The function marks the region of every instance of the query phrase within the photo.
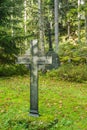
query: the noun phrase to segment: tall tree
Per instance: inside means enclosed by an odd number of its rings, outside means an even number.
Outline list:
[[[39,20],[39,40],[41,52],[42,55],[44,55],[44,26],[43,13],[43,8],[42,3],[43,5],[42,0],[38,0],[38,6]]]
[[[84,1],[85,5],[85,35],[86,41],[85,41],[87,45],[87,0]]]
[[[67,20],[67,28],[68,38],[70,38],[70,17],[68,15]],[[67,14],[69,11],[69,0],[66,0],[67,10]]]
[[[22,9],[20,12],[20,8],[18,8],[20,4],[21,1],[17,1],[17,0],[14,2],[14,0],[2,0],[0,4],[0,19],[1,17],[0,22],[0,61],[4,63],[12,63],[15,59],[15,54],[19,53],[18,52],[18,48],[17,50],[16,44],[18,40],[18,38],[19,40],[21,36],[19,36],[21,31],[21,28],[17,25],[21,25],[19,24],[20,18],[18,21],[18,17],[22,16],[21,15],[21,13]]]
[[[78,42],[79,44],[81,40],[80,36],[81,34],[80,35],[81,29],[80,21],[81,19],[80,8],[81,4],[81,0],[78,0]]]
[[[27,0],[24,0],[24,32],[26,37],[27,33],[27,23],[26,25],[27,19]],[[25,39],[25,46],[27,46],[27,39]]]
[[[54,19],[55,29],[55,52],[58,53],[58,49],[59,37],[58,39],[59,33],[59,29],[58,22],[59,18],[58,20],[59,16],[58,15],[58,10],[59,0],[54,0],[54,13],[55,21]]]

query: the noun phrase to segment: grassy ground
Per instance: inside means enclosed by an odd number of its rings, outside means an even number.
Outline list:
[[[77,83],[60,81],[51,78],[51,79],[44,76],[40,76],[39,79],[39,112],[41,116],[39,117],[30,117],[29,114],[29,83],[30,81],[28,76],[24,76],[24,77],[19,76],[17,77],[5,78],[1,78],[0,81],[0,130],[87,130],[87,84],[83,83]]]

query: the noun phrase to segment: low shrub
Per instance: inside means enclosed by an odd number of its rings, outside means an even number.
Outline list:
[[[82,43],[78,44],[67,41],[66,43],[60,45],[59,48],[59,52],[58,53],[60,58],[60,62],[63,63],[73,63],[77,65],[78,64],[84,63],[82,64],[86,63],[87,65],[87,45],[84,43]]]
[[[61,67],[60,67],[56,70],[54,70],[47,72],[46,76],[51,77],[49,78],[54,78],[64,80],[70,81],[81,82],[87,81],[87,65],[83,64],[85,65],[74,66],[76,65],[71,64],[67,64],[65,65],[61,65]]]
[[[4,64],[6,65],[1,65],[0,68],[0,76],[6,76],[19,75],[23,75],[28,73],[29,72],[27,68],[23,65],[12,65]]]

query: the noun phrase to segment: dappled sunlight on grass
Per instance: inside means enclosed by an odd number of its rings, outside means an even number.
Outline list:
[[[29,91],[30,84],[30,80],[29,76],[17,76],[19,77],[4,78],[0,79],[0,130],[27,130],[44,130],[42,129],[49,130],[47,129],[54,130],[81,130],[86,130],[87,128],[86,124],[87,122],[87,84],[83,83],[79,83],[71,82],[60,81],[56,79],[48,78],[44,76],[39,76],[39,111],[41,116],[37,118],[29,116],[29,101],[30,89]]]

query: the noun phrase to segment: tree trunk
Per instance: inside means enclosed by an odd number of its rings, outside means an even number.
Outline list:
[[[86,43],[87,45],[87,12],[85,15],[85,31]]]
[[[68,18],[68,31],[67,29],[68,33],[68,40],[70,37],[70,22]]]
[[[44,47],[44,24],[43,15],[42,10],[43,12],[42,7],[42,0],[38,0],[38,8],[39,12],[38,10],[39,16],[39,43],[42,56],[43,54],[44,56],[44,50],[45,52]]]
[[[67,27],[68,39],[70,38],[70,17],[68,17],[67,20]],[[68,9],[67,14],[69,11],[69,0],[66,0],[66,3],[64,4],[66,4]]]
[[[58,53],[58,47],[59,39],[58,38],[59,32],[58,19],[58,9],[59,1],[58,0],[54,0],[54,15],[55,19],[54,17],[55,29],[55,52]]]
[[[13,6],[11,10],[12,11],[11,18],[11,35],[13,38],[14,33],[13,26]],[[13,0],[10,1],[13,2]]]
[[[27,9],[26,11],[27,6],[27,2],[28,1],[24,0],[24,32],[26,37],[27,31],[27,24],[26,26],[27,18]],[[25,43],[24,41],[25,47],[26,49],[27,45],[27,39],[25,37]]]
[[[81,17],[80,10],[81,0],[78,0],[78,42],[79,44],[81,40],[80,31],[81,33],[81,28],[80,21]]]
[[[86,39],[85,43],[87,44],[87,9],[85,12],[85,39]],[[87,0],[85,0],[85,5],[87,2]]]

